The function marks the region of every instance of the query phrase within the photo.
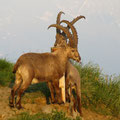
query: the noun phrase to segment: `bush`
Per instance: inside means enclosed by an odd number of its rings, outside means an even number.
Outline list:
[[[0,85],[2,86],[6,86],[10,84],[10,82],[14,80],[14,74],[12,72],[13,67],[13,63],[10,62],[5,59],[0,59]]]
[[[116,116],[120,115],[120,76],[116,77],[114,76],[111,81],[111,77],[107,77],[106,79],[106,75],[103,75],[101,69],[100,71],[100,67],[97,65],[91,64],[93,63],[89,63],[85,65],[75,65],[79,72],[80,72],[81,78],[82,99],[82,103],[85,108],[91,108],[93,110],[103,114],[110,114]]]

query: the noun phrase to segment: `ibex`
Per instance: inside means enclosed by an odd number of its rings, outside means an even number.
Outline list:
[[[14,97],[17,90],[17,97],[16,106],[19,110],[20,109],[22,108],[21,103],[21,96],[23,93],[29,86],[34,79],[38,80],[38,82],[44,81],[45,82],[52,82],[55,88],[56,93],[58,96],[60,103],[61,101],[61,91],[58,90],[59,86],[59,80],[63,75],[65,73],[68,59],[73,59],[77,61],[80,61],[80,57],[78,52],[76,48],[74,48],[75,44],[75,43],[70,32],[66,29],[63,27],[59,25],[51,25],[47,28],[54,27],[55,27],[61,30],[63,30],[69,39],[69,44],[65,45],[63,45],[60,47],[55,47],[53,53],[28,53],[21,55],[14,66],[13,71],[14,72],[16,76],[15,83],[11,91],[11,97],[10,95],[9,105],[12,107],[14,107]]]
[[[76,108],[76,104],[77,102],[79,112],[82,117],[81,102],[81,93],[80,80],[80,76],[78,71],[68,60],[67,64],[67,68],[65,74],[65,84],[66,88],[65,86],[66,90],[66,99],[70,99],[71,100],[70,94],[71,95],[73,94],[69,93],[71,94],[68,93],[68,89],[72,89],[73,87],[76,88],[77,100],[76,102],[75,100],[74,107],[74,111]],[[84,18],[85,20],[85,17],[83,16],[79,16],[74,19],[72,19],[74,20],[69,23],[71,24],[68,24],[69,22],[65,20],[61,21],[60,22],[60,18],[61,14],[65,14],[63,12],[59,12],[59,14],[58,14],[56,23],[59,24],[63,22],[67,23],[67,27],[65,27],[69,30],[70,28],[73,29],[74,28],[73,32],[74,30],[74,34],[73,35],[75,43],[78,44],[78,40],[77,33],[76,31],[74,27],[73,26],[73,24],[79,20],[79,19]],[[56,33],[56,40],[54,46],[57,46],[61,44],[61,42],[63,42],[67,44],[67,38],[65,32],[64,34],[64,30],[61,34],[61,30],[57,28],[56,31],[57,35]],[[73,102],[72,100],[71,102]]]

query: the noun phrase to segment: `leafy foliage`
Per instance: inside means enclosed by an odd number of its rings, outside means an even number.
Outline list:
[[[1,86],[5,86],[9,85],[10,82],[14,80],[14,74],[12,73],[13,65],[13,64],[5,59],[0,59],[0,84]]]
[[[82,97],[82,103],[85,108],[89,108],[93,109],[93,110],[103,114],[110,114],[116,116],[120,115],[120,76],[116,77],[117,76],[112,77],[112,78],[102,74],[102,71],[101,71],[99,66],[97,65],[91,64],[93,63],[89,63],[85,65],[75,65],[80,73],[81,77]]]

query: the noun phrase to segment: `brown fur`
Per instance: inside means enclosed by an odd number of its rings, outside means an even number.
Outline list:
[[[76,95],[77,95],[77,99],[78,100],[74,99],[74,106],[73,107],[77,109],[76,106],[77,105],[78,106],[78,110],[81,116],[82,116],[82,112],[81,107],[82,106],[81,103],[81,83],[80,85],[81,80],[78,70],[72,65],[73,64],[68,61],[67,64],[66,74],[66,78],[65,83],[66,81],[66,88],[65,86],[66,90],[66,99],[70,100],[71,95],[70,97],[71,94],[72,96],[72,93],[70,93],[70,95],[69,96],[68,90],[69,89],[75,89]]]
[[[16,75],[15,86],[14,84],[12,91],[11,89],[11,93],[10,106],[14,106],[14,97],[17,90],[18,90],[18,99],[16,105],[19,110],[22,106],[21,105],[21,97],[22,93],[26,90],[31,83],[34,78],[36,78],[39,82],[44,81],[46,82],[51,81],[54,85],[57,97],[59,98],[59,102],[61,103],[62,102],[61,97],[61,91],[58,90],[59,86],[59,79],[62,77],[66,70],[66,67],[68,59],[71,58],[75,60],[79,61],[79,55],[76,49],[68,46],[61,47],[59,47],[55,48],[55,52],[53,53],[27,53],[20,56],[15,65],[13,70]]]

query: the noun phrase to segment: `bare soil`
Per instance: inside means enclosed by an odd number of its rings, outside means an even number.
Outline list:
[[[20,110],[18,110],[15,108],[13,108],[11,109],[8,104],[9,100],[10,91],[11,89],[7,87],[0,87],[0,120],[8,120],[8,118],[10,118],[19,114],[22,112],[29,112],[30,114],[34,114],[40,112],[50,113],[53,109],[56,109],[61,110],[67,113],[68,116],[72,115],[71,114],[69,110],[69,104],[67,103],[62,105],[54,104],[46,104],[46,98],[44,97],[39,97],[39,96],[34,99],[34,102],[31,98],[27,97],[23,97],[22,106],[23,104],[24,109]],[[111,116],[106,116],[98,114],[87,109],[87,110],[83,108],[83,112],[84,120],[120,120],[116,118],[114,118]],[[31,93],[26,93],[28,97]],[[74,114],[72,117],[76,115],[77,115],[79,114],[75,113]]]

